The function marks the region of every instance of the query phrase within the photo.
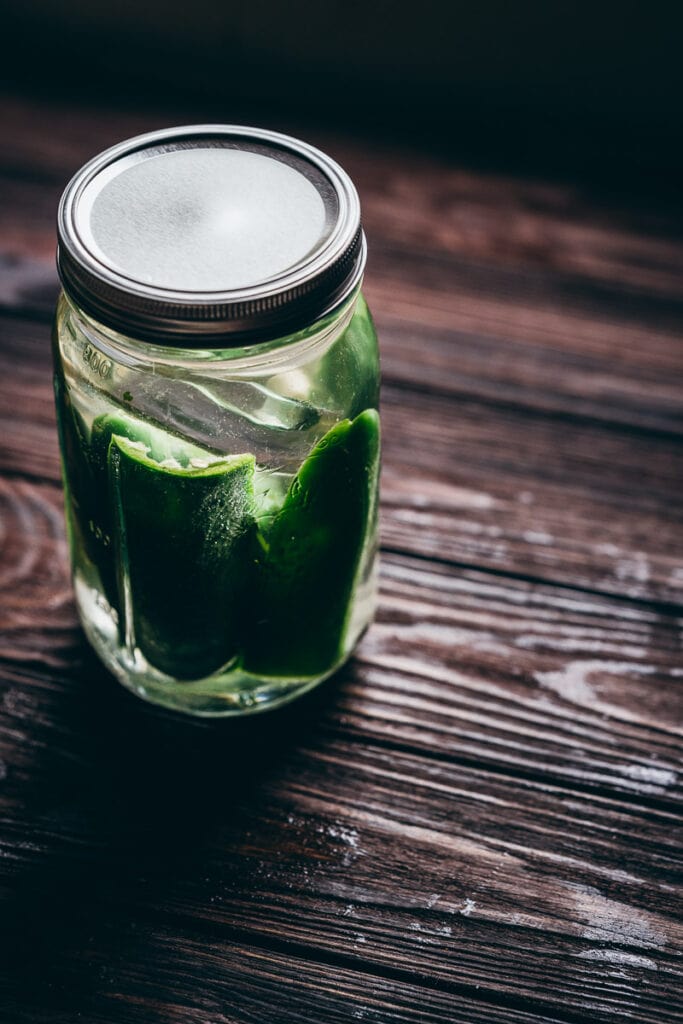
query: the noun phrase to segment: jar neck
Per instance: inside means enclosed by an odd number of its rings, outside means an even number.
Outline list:
[[[338,307],[315,322],[292,334],[239,348],[184,348],[151,343],[122,334],[102,324],[83,311],[63,289],[60,297],[59,314],[103,354],[119,363],[133,367],[182,368],[189,372],[223,372],[235,377],[274,374],[281,364],[294,365],[299,362],[304,363],[322,353],[348,326],[360,296],[360,286]]]

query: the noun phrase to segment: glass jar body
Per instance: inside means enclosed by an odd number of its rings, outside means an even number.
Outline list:
[[[54,331],[55,390],[73,578],[79,614],[89,641],[106,665],[130,690],[153,702],[198,715],[233,715],[283,703],[331,675],[347,658],[374,614],[377,541],[379,447],[377,338],[364,298],[358,293],[339,310],[296,335],[239,349],[203,350],[168,348],[123,336],[90,319],[63,293],[59,300]]]

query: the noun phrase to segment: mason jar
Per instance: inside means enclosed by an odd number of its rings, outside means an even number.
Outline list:
[[[57,261],[62,285],[54,332],[55,391],[74,587],[82,627],[99,657],[123,684],[143,698],[194,715],[230,715],[275,706],[311,688],[343,665],[373,616],[375,596],[379,446],[377,339],[361,289],[366,252],[357,193],[347,174],[326,155],[301,141],[261,129],[210,125],[164,130],[131,139],[97,156],[80,170],[66,188],[59,208]]]

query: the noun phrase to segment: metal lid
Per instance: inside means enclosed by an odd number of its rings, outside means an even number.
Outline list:
[[[328,156],[303,142],[278,133],[240,126],[204,125],[162,130],[132,138],[96,156],[75,175],[63,194],[58,213],[58,270],[66,291],[84,311],[102,323],[123,333],[169,345],[222,347],[276,337],[305,327],[343,302],[361,281],[365,260],[365,241],[361,230],[359,197],[348,175]]]

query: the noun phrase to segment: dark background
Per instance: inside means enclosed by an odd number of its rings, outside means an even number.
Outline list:
[[[112,4],[97,0],[8,0],[3,13],[4,50],[0,86],[26,94],[72,97],[98,104],[158,109],[161,102],[179,117],[250,120],[290,129],[313,122],[445,151],[471,163],[603,182],[614,190],[676,190],[682,168],[677,143],[680,132],[681,68],[680,5],[659,3],[477,2],[422,0],[413,4],[348,0],[231,3],[214,0],[152,0]]]

